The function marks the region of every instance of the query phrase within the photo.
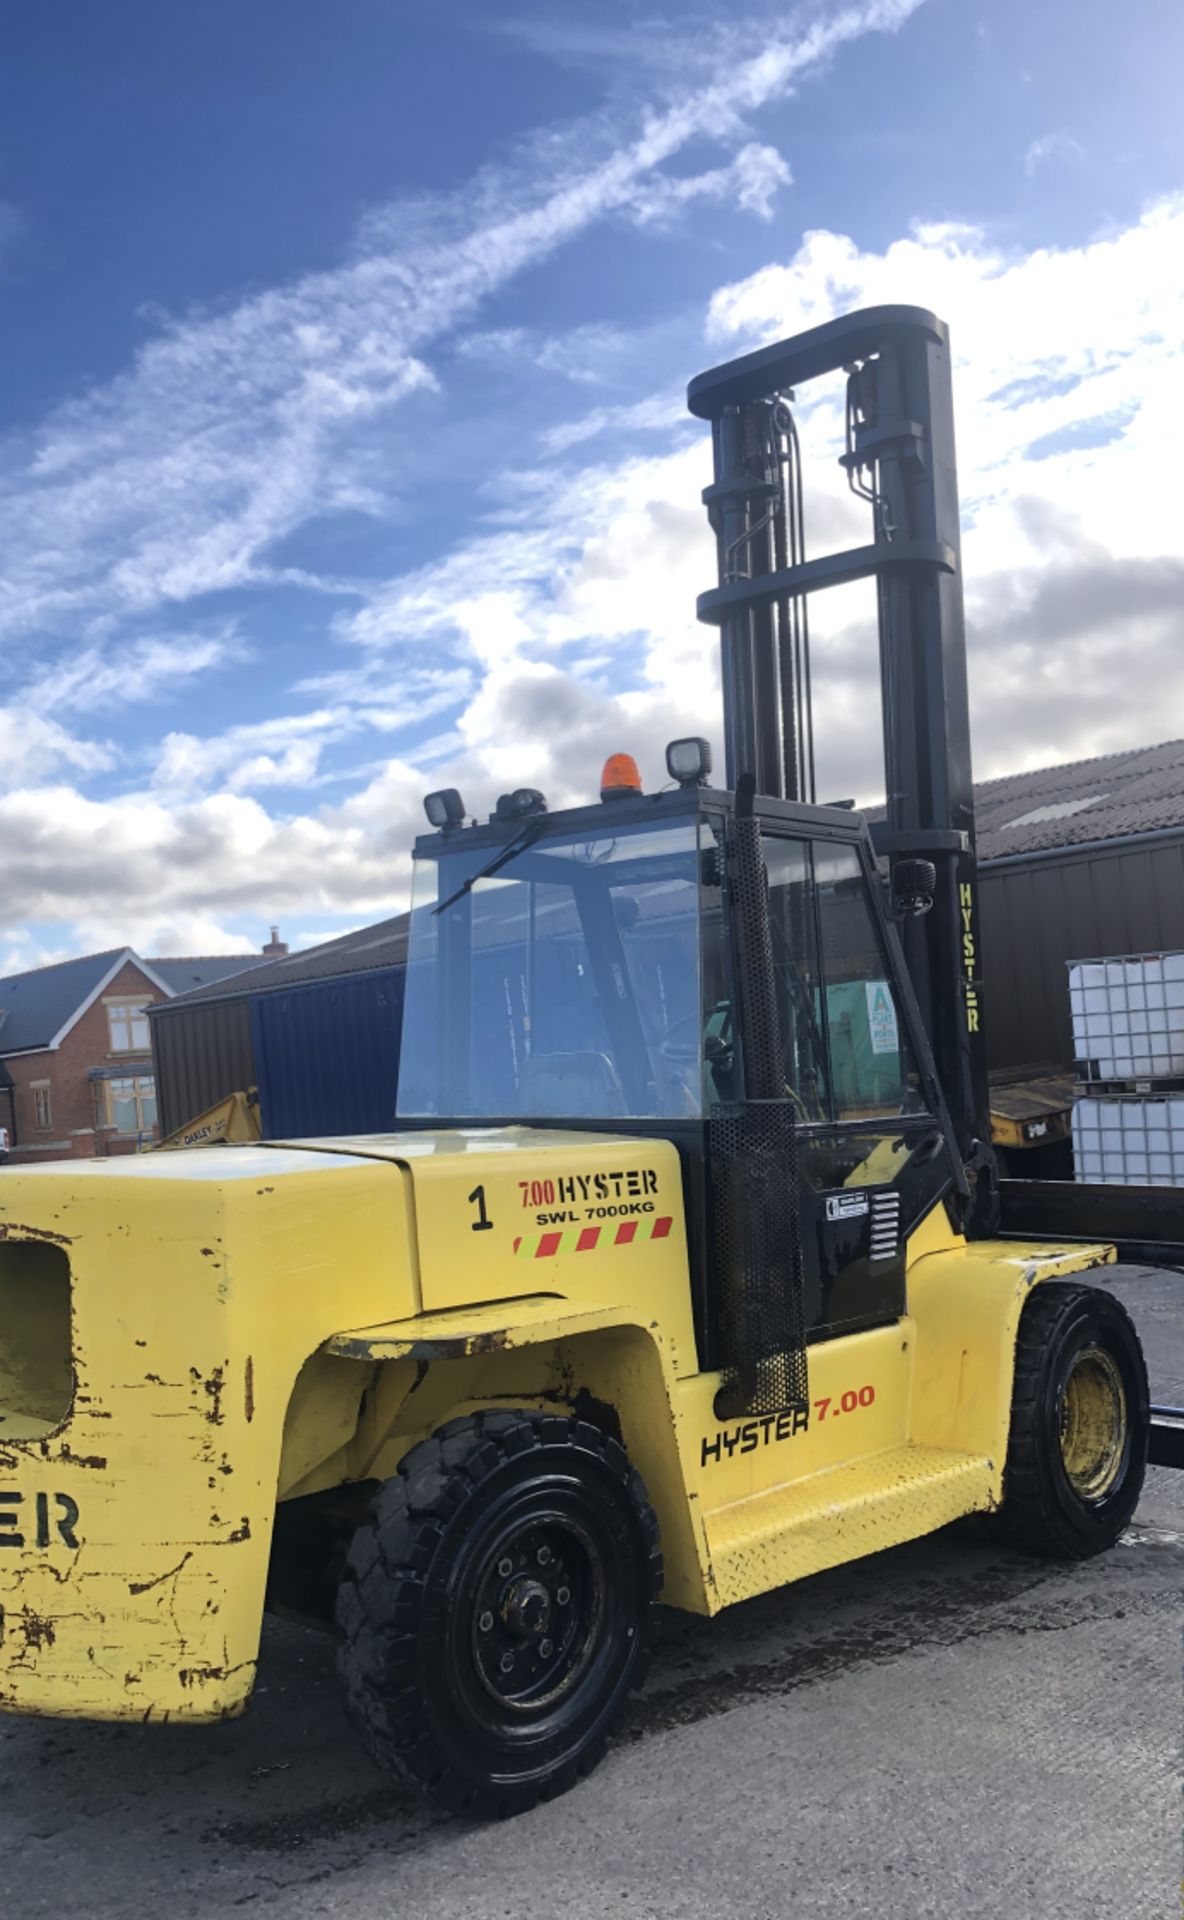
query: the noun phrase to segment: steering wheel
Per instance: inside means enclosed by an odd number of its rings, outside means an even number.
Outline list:
[[[705,1064],[730,1069],[734,1058],[733,1046],[718,1033],[703,1039],[701,1016],[693,1012],[674,1024],[659,1044],[658,1053],[669,1061],[682,1065],[697,1064],[702,1044]],[[803,1099],[787,1081],[783,1081],[783,1095],[790,1101],[802,1123],[810,1124],[811,1116]],[[730,1010],[725,1023],[730,1035]]]
[[[659,1044],[658,1051],[663,1059],[681,1065],[697,1063],[703,1042],[703,1025],[701,1016],[697,1010],[673,1023]]]

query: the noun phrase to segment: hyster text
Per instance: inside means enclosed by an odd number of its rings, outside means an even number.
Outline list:
[[[704,1436],[701,1445],[701,1463],[704,1467],[713,1460],[718,1462],[735,1454],[748,1454],[767,1444],[786,1440],[795,1434],[808,1431],[809,1415],[807,1408],[799,1407],[781,1413],[763,1415],[732,1428],[722,1429],[711,1440]]]

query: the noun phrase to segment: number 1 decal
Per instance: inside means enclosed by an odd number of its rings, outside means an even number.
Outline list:
[[[469,1203],[476,1205],[478,1212],[478,1219],[471,1223],[472,1231],[483,1231],[492,1229],[494,1223],[487,1217],[485,1190],[483,1185],[478,1185],[468,1197]]]

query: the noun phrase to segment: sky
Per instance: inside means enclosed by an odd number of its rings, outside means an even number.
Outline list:
[[[975,772],[984,777],[1184,735],[1184,582],[1175,442],[1184,407],[1184,10],[1172,0],[907,0],[823,0],[801,7],[608,0],[204,0],[199,8],[141,0],[10,0],[0,15],[0,892],[0,973],[115,944],[154,954],[250,952],[274,923],[298,946],[400,910],[425,791],[456,784],[479,815],[509,786],[539,785],[553,808],[592,799],[608,752],[632,751],[655,789],[667,739],[701,731],[722,751],[715,633],[693,617],[716,563],[699,492],[711,475],[705,430],[685,412],[686,381],[704,368],[858,306],[898,300],[935,309],[952,331]],[[819,796],[873,799],[882,789],[873,606],[866,584],[819,598],[813,616]],[[800,395],[811,553],[869,537],[838,465],[838,388]]]

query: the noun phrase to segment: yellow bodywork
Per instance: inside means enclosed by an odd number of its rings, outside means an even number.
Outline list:
[[[1017,1325],[1026,1294],[1042,1279],[1101,1263],[1111,1250],[962,1242],[936,1208],[908,1246],[908,1314],[896,1323],[810,1348],[810,1413],[718,1422],[712,1407],[720,1377],[697,1368],[678,1155],[666,1141],[512,1128],[236,1148],[6,1170],[0,1176],[0,1707],[100,1718],[214,1719],[242,1711],[253,1683],[276,1502],[390,1475],[408,1448],[457,1412],[496,1404],[572,1409],[617,1426],[659,1512],[669,1603],[707,1613],[771,1587],[926,1532],[1000,1500]]]

